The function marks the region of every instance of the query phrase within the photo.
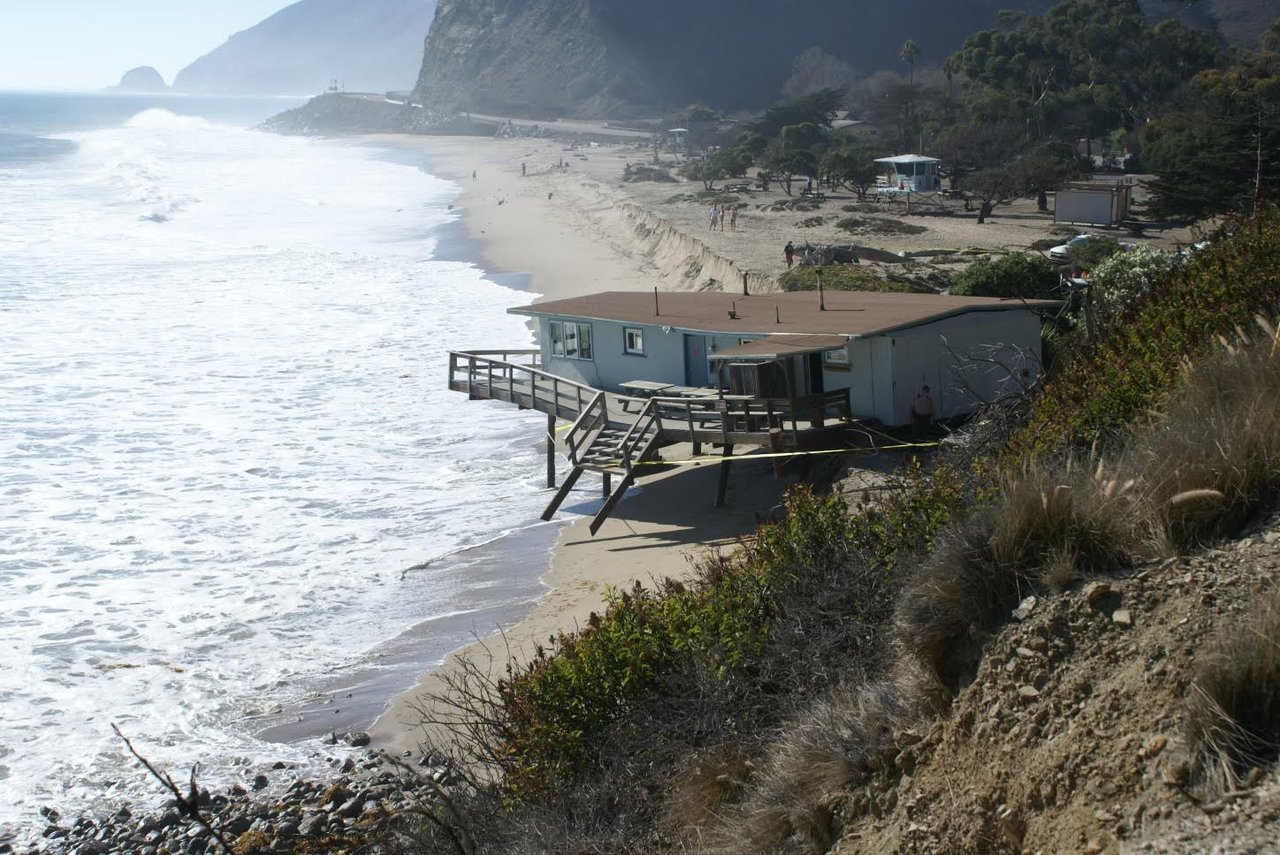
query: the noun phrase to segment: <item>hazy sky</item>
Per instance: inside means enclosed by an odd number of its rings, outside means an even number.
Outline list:
[[[178,71],[234,34],[255,24],[290,4],[294,0],[0,0],[0,90],[93,90],[118,83],[124,72],[141,64],[155,66],[170,84]]]

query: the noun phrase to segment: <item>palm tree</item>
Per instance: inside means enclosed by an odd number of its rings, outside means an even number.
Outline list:
[[[900,53],[900,58],[908,64],[909,70],[909,84],[914,84],[914,65],[920,54],[920,48],[912,39],[908,39],[903,43]]]

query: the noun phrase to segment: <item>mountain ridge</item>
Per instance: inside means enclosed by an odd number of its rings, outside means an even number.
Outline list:
[[[298,0],[254,26],[231,36],[219,47],[192,62],[177,74],[172,87],[175,91],[199,94],[296,95],[323,91],[336,79],[341,87],[355,91],[382,91],[412,88],[417,77],[425,40],[435,13],[436,0],[365,0],[356,7],[345,0]]]
[[[415,100],[440,113],[463,110],[518,116],[615,117],[665,111],[697,102],[732,111],[758,109],[777,100],[796,56],[816,46],[865,74],[904,67],[898,53],[908,38],[919,45],[921,65],[937,65],[972,33],[997,26],[997,11],[1039,14],[1054,4],[1053,0],[954,0],[901,0],[894,4],[856,4],[841,0],[705,0],[693,6],[677,0],[657,0],[641,5],[625,0],[440,0],[415,90]],[[1280,14],[1280,0],[1216,0],[1195,4],[1142,0],[1151,18],[1177,18],[1201,28],[1222,21],[1221,33],[1232,43],[1254,42],[1263,29],[1262,16]]]

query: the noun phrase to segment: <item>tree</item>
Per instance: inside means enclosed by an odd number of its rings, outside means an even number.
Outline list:
[[[1012,253],[994,259],[984,257],[956,275],[950,294],[961,296],[1001,297],[1025,299],[1055,299],[1061,296],[1060,276],[1045,257],[1038,254]]]
[[[1020,183],[1010,170],[1000,167],[986,167],[961,180],[961,188],[970,197],[979,201],[977,224],[984,224],[987,217],[991,216],[998,204],[1006,203],[1017,197]]]
[[[729,174],[722,163],[718,162],[712,157],[708,157],[688,162],[680,170],[680,174],[691,180],[702,181],[705,190],[712,190],[716,181],[726,178]]]
[[[864,199],[870,187],[875,184],[877,172],[872,153],[860,142],[854,142],[829,150],[823,157],[820,166],[821,174],[834,185],[844,185],[855,191],[860,199]]]
[[[1067,182],[1079,177],[1081,171],[1079,161],[1072,149],[1064,144],[1042,146],[1018,158],[1013,165],[1014,176],[1021,183],[1023,193],[1036,195],[1038,211],[1048,211],[1047,192],[1057,190]]]
[[[914,85],[914,66],[921,53],[919,46],[912,39],[907,39],[903,44],[900,50],[900,58],[907,63],[909,72],[909,85]]]
[[[812,47],[799,54],[794,60],[792,73],[781,89],[786,98],[797,98],[824,90],[841,91],[847,88],[852,82],[855,76],[853,68],[846,62],[828,53],[819,47]]]
[[[701,159],[689,162],[681,168],[680,174],[689,179],[701,181],[707,191],[714,189],[714,183],[730,176],[744,174],[751,161],[748,153],[736,148],[718,150]]]
[[[1149,185],[1152,192],[1151,209],[1156,214],[1189,220],[1232,211],[1252,214],[1264,200],[1274,198],[1280,190],[1280,53],[1264,50],[1240,54],[1230,68],[1201,72],[1192,83],[1192,91],[1200,101],[1191,110],[1165,118],[1148,128],[1143,145],[1144,164],[1157,176]]]
[[[752,131],[767,139],[774,139],[787,126],[808,123],[825,128],[829,128],[844,97],[843,90],[829,88],[816,91],[798,98],[772,105],[763,112],[761,116],[747,126],[747,130]]]
[[[814,176],[817,172],[817,159],[813,151],[806,149],[789,149],[779,146],[770,149],[766,154],[767,162],[770,168],[777,173],[777,177],[787,196],[792,195],[792,184],[796,175]]]

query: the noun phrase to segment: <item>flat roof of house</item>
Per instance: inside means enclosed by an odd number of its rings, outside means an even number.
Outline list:
[[[825,291],[825,311],[820,310],[818,291],[743,296],[725,292],[658,292],[655,306],[655,292],[606,292],[509,309],[509,313],[532,316],[550,316],[670,327],[713,333],[754,335],[819,334],[864,337],[912,327],[970,312],[1059,308],[1059,301],[946,296],[930,294],[839,291]]]

